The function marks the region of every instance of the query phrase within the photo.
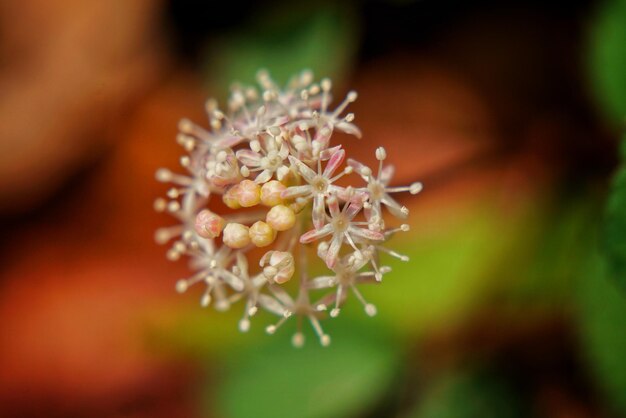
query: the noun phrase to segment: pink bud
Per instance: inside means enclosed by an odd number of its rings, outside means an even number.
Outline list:
[[[215,238],[220,235],[224,226],[225,222],[223,218],[214,213],[206,209],[199,212],[195,220],[195,229],[198,235],[204,238],[211,239]]]

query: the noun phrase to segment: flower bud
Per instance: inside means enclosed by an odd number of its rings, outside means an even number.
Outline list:
[[[250,242],[249,229],[247,226],[237,223],[228,223],[224,229],[223,234],[223,240],[225,244],[231,248],[235,249],[239,249],[247,246]]]
[[[276,205],[270,209],[266,216],[266,222],[274,229],[278,231],[285,231],[293,227],[296,219],[294,211],[290,208],[286,206],[282,205]]]
[[[199,212],[195,220],[195,229],[198,235],[204,238],[210,239],[215,238],[220,235],[224,226],[225,222],[223,218],[214,213],[206,209]]]
[[[245,207],[251,207],[257,205],[260,201],[260,186],[251,180],[244,180],[239,183],[237,190],[237,200],[240,206]]]
[[[275,206],[283,203],[283,199],[281,197],[281,193],[287,188],[284,184],[276,180],[271,180],[263,185],[261,188],[261,193],[260,197],[262,205],[271,206]]]
[[[255,246],[259,247],[263,247],[268,245],[272,243],[276,237],[276,232],[271,226],[266,223],[262,221],[258,221],[249,228],[250,239]]]
[[[260,261],[260,266],[263,267],[263,273],[266,278],[280,284],[287,282],[293,275],[295,271],[295,267],[293,255],[289,252],[273,251],[268,251],[262,258]]]
[[[235,185],[227,190],[223,195],[222,198],[223,201],[226,206],[232,209],[238,209],[241,207],[238,201],[237,194],[238,196],[238,185]]]

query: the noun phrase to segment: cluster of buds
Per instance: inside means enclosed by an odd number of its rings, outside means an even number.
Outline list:
[[[418,193],[422,187],[419,181],[403,188],[390,186],[394,167],[384,164],[387,157],[385,149],[380,147],[374,152],[379,165],[374,169],[346,157],[341,145],[331,145],[331,136],[337,131],[360,137],[361,133],[353,123],[354,115],[344,110],[358,95],[351,91],[335,109],[329,109],[331,82],[326,78],[317,84],[308,70],[292,78],[286,88],[281,88],[263,71],[257,75],[260,88],[233,86],[226,113],[212,99],[207,103],[210,131],[187,120],[180,121],[177,141],[188,153],[179,160],[187,175],[176,174],[166,169],[157,170],[156,179],[176,185],[154,203],[156,210],[168,212],[180,221],[178,225],[159,229],[156,234],[157,243],[172,243],[166,257],[175,261],[184,255],[189,257],[193,275],[177,282],[177,291],[184,292],[193,284],[204,283],[205,289],[200,304],[225,310],[238,301],[246,303],[238,328],[245,333],[250,327],[250,320],[260,308],[279,316],[278,322],[265,328],[271,335],[290,317],[297,317],[298,328],[292,340],[295,346],[303,345],[302,319],[308,320],[323,346],[330,344],[330,338],[322,329],[319,319],[338,316],[350,293],[362,304],[367,315],[376,315],[376,307],[365,300],[359,289],[360,284],[379,283],[390,268],[380,264],[381,252],[407,262],[407,257],[385,247],[384,242],[397,232],[409,230],[407,223],[388,227],[384,219],[384,208],[396,218],[405,219],[409,211],[390,195],[399,192]],[[328,276],[309,277],[307,259],[319,257],[329,270]],[[347,175],[359,179],[359,185],[344,186]],[[213,211],[222,206],[221,215]],[[293,297],[286,289],[296,291]]]

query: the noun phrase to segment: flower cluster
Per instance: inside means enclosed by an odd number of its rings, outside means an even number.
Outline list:
[[[265,329],[271,335],[290,317],[298,317],[298,330],[292,339],[294,346],[301,346],[305,340],[301,327],[304,318],[310,322],[322,345],[329,345],[330,338],[321,327],[320,320],[327,316],[337,317],[349,294],[353,294],[369,316],[376,315],[376,307],[365,300],[358,288],[362,284],[380,282],[390,268],[380,264],[379,257],[382,252],[407,261],[407,257],[384,247],[384,242],[396,232],[409,230],[407,223],[388,228],[383,218],[383,205],[395,218],[406,219],[409,210],[391,197],[394,192],[419,193],[422,183],[414,183],[406,187],[390,187],[394,167],[384,164],[386,153],[383,147],[376,149],[377,173],[362,163],[347,158],[341,145],[331,145],[331,136],[337,131],[360,137],[361,133],[353,123],[354,115],[344,111],[358,95],[351,91],[335,109],[329,109],[331,82],[327,78],[316,84],[311,73],[306,71],[291,79],[286,88],[279,87],[263,70],[257,75],[260,88],[234,86],[228,102],[228,112],[221,111],[213,99],[207,102],[210,131],[187,120],[180,121],[177,141],[188,153],[179,161],[188,174],[183,176],[162,168],[156,172],[157,180],[174,184],[165,198],[157,199],[154,209],[168,212],[180,221],[178,225],[159,229],[156,234],[157,243],[172,243],[166,257],[175,261],[184,255],[189,257],[194,274],[177,282],[177,291],[184,292],[194,284],[203,283],[205,288],[200,304],[224,311],[239,300],[246,304],[238,327],[245,332],[250,328],[250,320],[260,308],[279,316],[278,322]],[[329,269],[329,275],[310,277],[307,271],[307,258],[318,256]],[[363,179],[363,184],[347,187],[345,176]],[[295,288],[295,296],[289,295],[288,288]],[[286,285],[291,281],[298,281],[297,287]]]

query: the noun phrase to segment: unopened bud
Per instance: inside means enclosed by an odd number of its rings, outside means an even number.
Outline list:
[[[251,207],[259,204],[260,200],[260,186],[251,180],[244,180],[239,183],[237,190],[237,200],[240,206],[245,207]]]
[[[272,180],[262,185],[260,193],[260,199],[262,204],[268,206],[275,206],[283,203],[283,199],[281,197],[281,193],[287,188],[284,184],[276,180]]]
[[[263,247],[269,245],[273,242],[276,237],[276,232],[271,226],[266,223],[262,221],[258,221],[249,228],[250,239],[255,246],[259,247]]]
[[[271,227],[277,231],[284,231],[288,230],[294,226],[296,218],[294,211],[290,208],[286,206],[282,205],[276,205],[270,209],[266,216],[266,221]]]
[[[227,190],[223,195],[222,198],[223,201],[226,206],[232,209],[238,209],[241,207],[238,201],[237,194],[238,196],[238,189],[239,185],[235,185]]]
[[[231,248],[235,249],[239,249],[247,246],[250,242],[249,229],[247,226],[237,223],[228,223],[224,229],[223,234],[223,240],[225,244]]]
[[[225,222],[223,218],[214,213],[206,209],[199,212],[195,220],[195,229],[198,235],[204,238],[210,239],[215,238],[220,235],[224,226]]]

